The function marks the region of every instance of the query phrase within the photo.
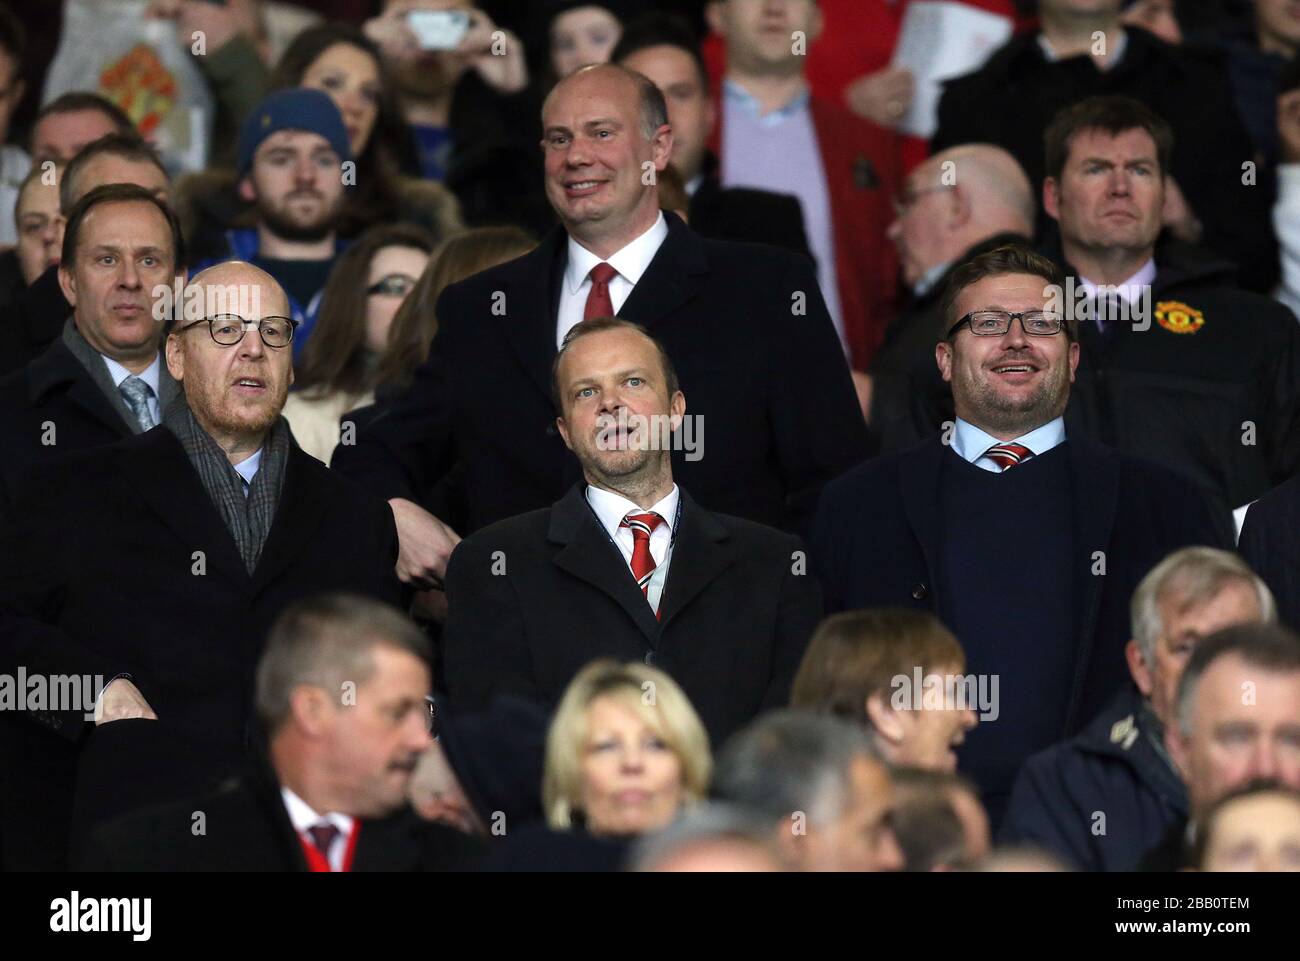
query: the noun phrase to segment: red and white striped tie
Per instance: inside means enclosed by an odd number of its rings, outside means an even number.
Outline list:
[[[993,461],[1003,472],[1033,457],[1034,453],[1028,448],[1022,445],[1014,443],[992,445],[983,456]]]
[[[659,514],[652,512],[645,513],[628,513],[621,522],[619,527],[631,529],[634,542],[631,564],[631,568],[639,586],[648,601],[648,587],[657,565],[650,551],[650,536],[663,520]]]

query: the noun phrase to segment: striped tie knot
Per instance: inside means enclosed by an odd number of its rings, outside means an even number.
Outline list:
[[[1028,448],[1022,445],[1014,443],[1007,443],[994,445],[987,450],[983,456],[993,461],[1004,472],[1014,466],[1033,457],[1034,453]]]

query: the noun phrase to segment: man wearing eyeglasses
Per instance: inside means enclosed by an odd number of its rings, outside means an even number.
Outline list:
[[[15,500],[12,523],[0,532],[0,674],[92,677],[93,703],[33,705],[2,720],[66,741],[77,754],[73,844],[83,828],[108,815],[201,791],[240,768],[251,730],[253,669],[270,623],[288,603],[324,591],[347,591],[400,605],[396,531],[389,507],[298,449],[281,412],[292,378],[293,325],[284,292],[271,276],[251,264],[230,261],[196,275],[183,297],[185,317],[174,324],[165,343],[165,362],[180,394],[159,410],[160,425],[123,442],[58,458],[29,473]],[[115,320],[110,332],[121,341],[135,331],[135,316]],[[67,783],[50,788],[44,803],[68,807]],[[7,838],[29,828],[19,817],[2,825]],[[225,305],[225,310],[190,319],[195,305]],[[46,837],[40,841],[57,851],[68,838]]]
[[[953,271],[945,290],[935,355],[942,377],[952,388],[957,420],[947,430],[918,447],[867,462],[826,487],[814,526],[813,557],[831,610],[894,606],[934,611],[961,641],[968,654],[966,690],[996,691],[995,703],[978,705],[983,721],[959,750],[959,767],[977,782],[996,825],[1018,766],[1030,754],[1079,730],[1127,680],[1128,600],[1143,575],[1175,547],[1222,543],[1222,531],[1200,490],[1177,474],[1068,435],[1062,418],[1079,358],[1077,324],[1058,309],[1063,277],[1053,263],[1023,247],[1007,246],[979,255]]]

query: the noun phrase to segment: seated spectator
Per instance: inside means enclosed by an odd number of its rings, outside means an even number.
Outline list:
[[[1172,825],[1188,817],[1186,789],[1164,746],[1165,732],[1174,722],[1178,684],[1189,657],[1204,637],[1233,624],[1274,623],[1277,613],[1271,593],[1236,554],[1211,548],[1193,547],[1174,552],[1147,575],[1134,591],[1131,608],[1132,639],[1125,650],[1135,687],[1128,686],[1076,737],[1031,757],[1019,773],[999,838],[1004,843],[1037,845],[1084,871],[1133,871],[1146,851],[1158,844]]]
[[[1146,854],[1139,869],[1151,871],[1177,870],[1190,864],[1190,849],[1197,843],[1198,827],[1216,800],[1258,778],[1274,778],[1290,789],[1300,789],[1300,757],[1294,746],[1300,742],[1300,637],[1281,627],[1269,625],[1241,625],[1216,632],[1196,647],[1179,681],[1175,713],[1166,731],[1166,746],[1186,785],[1191,817],[1172,826],[1162,841]]]
[[[127,115],[112,102],[97,94],[86,92],[70,92],[62,95],[43,106],[36,115],[31,134],[31,154],[33,166],[41,167],[47,160],[61,166],[69,161],[87,145],[108,134],[137,134],[135,128]]]
[[[364,33],[381,47],[384,62],[392,66],[403,113],[415,136],[419,176],[446,183],[459,199],[466,222],[473,226],[512,223],[539,235],[554,223],[540,188],[541,172],[533,147],[541,136],[536,120],[537,100],[529,85],[529,72],[523,43],[511,31],[502,29],[471,0],[383,0],[380,15],[365,22]],[[454,50],[424,49],[406,18],[426,11],[467,13],[470,26]]]
[[[0,534],[0,672],[83,675],[109,680],[95,701],[56,712],[33,709],[0,720],[57,736],[78,749],[74,839],[92,824],[148,803],[176,800],[218,783],[241,768],[249,741],[251,676],[269,625],[286,605],[309,594],[344,590],[396,604],[402,600],[394,569],[397,542],[389,509],[297,449],[280,414],[292,377],[288,300],[272,277],[248,263],[231,262],[197,275],[187,289],[189,302],[230,304],[232,296],[247,300],[246,316],[212,315],[177,323],[166,340],[165,359],[184,396],[161,411],[162,426],[120,443],[68,454],[32,470],[14,503],[13,520]],[[94,232],[83,211],[124,187],[94,191],[75,208],[67,226],[65,266],[79,263]],[[149,339],[158,326],[147,306],[113,313],[108,336],[144,338],[137,352],[157,349]],[[138,293],[137,255],[120,268]],[[156,241],[161,270],[170,275],[170,245]],[[32,839],[56,851],[66,848],[66,838]],[[148,406],[137,391],[133,399],[142,416]],[[27,795],[40,785],[16,778]],[[57,790],[44,804],[66,805]],[[145,197],[132,204],[159,206],[155,197]]]
[[[895,786],[894,832],[904,856],[904,870],[911,872],[939,872],[961,870],[980,861],[990,852],[989,824],[976,790],[971,783],[953,773],[909,767],[896,767],[890,772]]]
[[[557,708],[547,736],[542,794],[547,830],[540,827],[507,833],[505,844],[495,845],[484,867],[490,870],[620,870],[633,837],[661,829],[707,796],[712,763],[708,736],[686,694],[664,673],[639,661],[620,664],[609,659],[591,662],[572,679]]]
[[[951,391],[941,378],[934,357],[942,296],[952,270],[977,255],[1008,243],[1028,244],[1033,234],[1037,208],[1030,183],[1017,162],[1001,148],[973,143],[938,153],[918,165],[907,177],[888,234],[897,250],[907,292],[900,311],[887,330],[884,343],[870,368],[871,392],[869,424],[875,441],[884,452],[908,448],[941,430],[944,423],[954,420]]]
[[[868,737],[856,726],[842,720],[785,709],[762,716],[730,740],[719,754],[714,776],[714,796],[766,819],[773,845],[784,862],[799,871],[885,871],[902,869],[903,859],[891,822],[895,805],[891,778],[886,766],[874,757]]]
[[[966,658],[958,641],[931,613],[899,609],[879,609],[839,613],[824,620],[813,635],[794,681],[790,705],[797,709],[833,715],[866,726],[877,754],[891,764],[953,772],[957,766],[956,748],[978,721],[972,704],[928,706],[922,699],[898,698],[901,681],[911,685],[915,673],[938,682],[940,691],[945,690],[944,679],[964,674]]]
[[[663,830],[643,836],[635,844],[627,869],[636,872],[670,873],[777,872],[785,869],[772,843],[770,826],[766,820],[743,809],[714,802],[691,809]]]
[[[1026,757],[1078,732],[1105,705],[1128,676],[1124,658],[1129,600],[1140,579],[1173,549],[1191,544],[1229,544],[1229,534],[1197,487],[1172,471],[1096,444],[1067,427],[1064,417],[1079,356],[1078,325],[1072,313],[1057,313],[1052,300],[1064,281],[1053,262],[1027,249],[1007,245],[976,257],[951,273],[942,304],[936,358],[954,396],[955,426],[917,447],[865,463],[827,485],[820,503],[811,546],[812,565],[827,594],[828,612],[893,605],[935,611],[961,640],[979,700],[998,713],[968,733],[959,753],[959,769],[976,781],[996,828],[1016,773]],[[1021,524],[988,507],[1014,502]]]
[[[3,303],[7,305],[48,270],[59,263],[63,221],[60,212],[58,187],[38,169],[28,174],[18,189],[14,213],[18,241],[14,248],[0,255],[4,279]]]
[[[1055,172],[1045,168],[1042,147],[1045,130],[1062,109],[1091,96],[1126,96],[1138,100],[1167,123],[1181,149],[1170,153],[1163,168],[1169,186],[1163,207],[1157,210],[1157,229],[1162,225],[1180,240],[1201,243],[1235,265],[1246,289],[1268,292],[1277,278],[1277,247],[1268,225],[1269,196],[1251,179],[1243,176],[1243,163],[1252,159],[1249,135],[1236,110],[1224,56],[1217,50],[1171,46],[1140,28],[1121,23],[1121,0],[1038,0],[1040,30],[1013,37],[975,72],[947,81],[938,109],[938,129],[930,146],[937,152],[965,143],[990,143],[1007,149],[1023,167],[1036,187]]]
[[[373,227],[339,257],[324,290],[314,338],[304,351],[295,379],[296,391],[287,399],[284,414],[301,449],[327,464],[340,436],[339,416],[348,411],[374,402],[375,376],[388,344],[394,316],[425,270],[434,244],[429,236],[419,228],[399,225]]]
[[[1258,780],[1226,795],[1208,809],[1198,832],[1192,861],[1199,870],[1213,872],[1300,872],[1300,791],[1285,787],[1276,781]]]
[[[673,134],[670,169],[681,175],[689,201],[683,217],[702,236],[726,240],[768,243],[811,257],[799,201],[795,196],[737,187],[723,188],[719,179],[717,158],[706,148],[717,121],[717,108],[694,33],[682,19],[662,14],[648,14],[630,23],[612,53],[612,60],[651,79],[664,95]]]
[[[257,758],[241,778],[207,795],[129,815],[97,829],[79,866],[86,871],[229,871],[340,872],[445,870],[459,866],[478,853],[481,843],[452,828],[419,820],[407,805],[406,790],[420,756],[431,744],[426,696],[431,687],[427,641],[419,629],[395,610],[365,597],[332,593],[297,602],[285,609],[272,628],[256,671],[255,706],[267,740],[266,756]],[[205,813],[204,831],[193,831],[195,809]],[[340,700],[339,691],[354,685],[355,701]]]
[[[787,704],[792,679],[822,608],[817,584],[794,563],[801,546],[798,538],[752,522],[704,510],[673,481],[671,433],[681,428],[686,403],[664,348],[640,326],[615,318],[592,318],[571,329],[555,362],[553,395],[562,414],[555,425],[581,465],[584,478],[550,508],[519,515],[476,532],[456,546],[447,571],[448,618],[444,635],[447,690],[454,706],[473,711],[501,692],[555,703],[584,665],[597,658],[643,661],[665,670],[684,689],[716,744],[766,709]]]
[[[696,712],[680,687],[665,673],[640,662],[594,661],[575,676],[558,705],[547,739],[542,799],[548,824],[556,830],[582,829],[591,835],[621,837],[638,835],[664,828],[683,810],[707,797],[712,764],[708,738]]]
[[[545,14],[548,20],[549,64],[553,81],[562,79],[584,66],[612,61],[611,53],[620,40],[627,15],[635,10],[637,5],[626,0],[545,0]]]
[[[813,43],[822,32],[822,15],[815,0],[789,0],[779,4],[716,0],[705,8],[711,27],[727,39],[728,62],[720,115],[721,183],[795,195],[800,201],[810,246],[817,264],[819,286],[852,367],[864,371],[878,350],[894,310],[897,261],[884,233],[891,219],[890,203],[902,182],[894,134],[854,115],[841,105],[810,96],[806,80],[807,58],[791,37],[797,30]]]
[[[106,134],[83,148],[57,172],[59,207],[56,245],[62,246],[62,226],[78,200],[98,186],[119,183],[138,185],[148,191],[165,204],[171,194],[168,176],[156,151],[132,132]],[[60,285],[58,269],[52,264],[15,297],[9,322],[17,335],[7,342],[5,354],[0,355],[0,371],[16,370],[43,353],[61,334],[72,308]],[[33,173],[45,177],[45,169],[37,167]]]
[[[352,161],[349,143],[339,112],[329,97],[317,90],[288,89],[269,95],[246,120],[241,134],[238,155],[239,191],[241,198],[254,205],[256,225],[228,230],[225,251],[218,257],[202,261],[196,270],[227,260],[244,260],[274,276],[289,300],[289,315],[296,324],[292,357],[297,365],[318,317],[324,287],[344,243],[338,235],[347,188],[343,165]]]
[[[1089,97],[1060,112],[1046,132],[1047,176],[1043,191],[1044,209],[1059,224],[1063,264],[1068,280],[1059,301],[1079,319],[1081,360],[1066,423],[1099,441],[1181,472],[1213,498],[1225,521],[1263,493],[1300,471],[1300,329],[1292,312],[1268,298],[1235,287],[1229,262],[1176,243],[1160,242],[1160,212],[1167,199],[1175,148],[1171,126],[1133,99]]]
[[[16,205],[19,191],[31,167],[31,159],[22,147],[8,143],[11,121],[18,105],[23,101],[26,88],[24,76],[26,55],[26,33],[21,22],[8,5],[0,8],[0,253],[15,245],[20,238],[10,217]]]

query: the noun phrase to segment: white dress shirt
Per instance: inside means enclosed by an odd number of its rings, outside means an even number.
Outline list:
[[[323,815],[319,814],[289,788],[282,786],[282,797],[292,825],[303,841],[314,846],[314,842],[307,829],[327,822],[334,825],[340,832],[331,847],[329,858],[330,870],[338,873],[343,870],[345,856],[355,821],[353,817],[336,812]]]
[[[144,371],[136,376],[147,384],[151,390],[151,394],[147,402],[152,416],[155,422],[161,422],[159,399],[161,360],[160,356],[155,358],[152,364]],[[131,371],[110,357],[101,354],[115,386],[120,389],[121,384],[127,377],[132,376]]]
[[[1066,440],[1063,418],[1059,417],[1011,441],[1001,441],[968,422],[957,417],[951,445],[954,452],[968,462],[987,471],[1001,473],[1002,467],[984,455],[992,446],[1010,443],[1017,443],[1031,450],[1035,456],[1046,453]]]
[[[259,448],[254,454],[234,466],[235,471],[240,475],[244,482],[243,494],[248,497],[253,480],[260,467],[260,462],[262,458],[263,448]]]
[[[651,533],[649,547],[656,566],[647,588],[647,598],[652,610],[658,611],[670,563],[680,493],[675,483],[670,492],[648,510],[664,519]],[[645,509],[616,493],[588,485],[586,495],[589,503],[606,532],[622,553],[630,573],[634,546],[632,529],[620,527],[622,520],[630,513],[647,513]]]
[[[614,312],[618,312],[647,268],[669,232],[666,220],[661,211],[655,222],[649,229],[604,261],[569,236],[567,243],[568,260],[563,279],[557,318],[557,350],[570,329],[583,320],[586,304],[592,285],[590,274],[593,267],[603,262],[614,268],[619,274],[609,282],[610,299]]]

